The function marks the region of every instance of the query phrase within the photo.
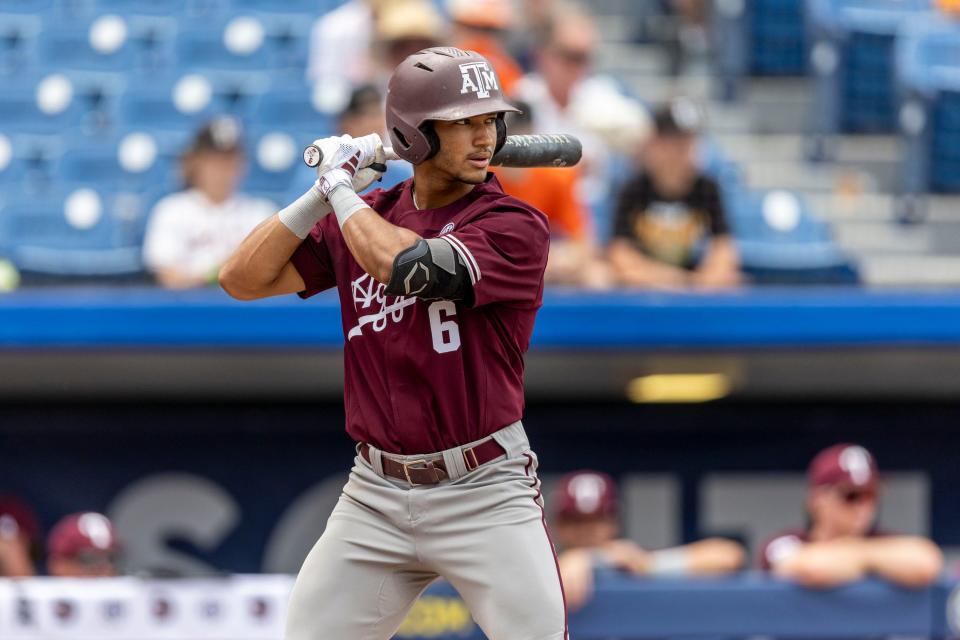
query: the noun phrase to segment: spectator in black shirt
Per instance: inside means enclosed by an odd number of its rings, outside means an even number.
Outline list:
[[[695,158],[697,139],[703,120],[698,106],[689,100],[680,98],[670,103],[655,113],[655,132],[643,150],[643,171],[625,185],[620,195],[609,254],[613,269],[620,282],[626,285],[669,289],[730,287],[740,283],[739,258],[726,221],[718,186],[713,180],[700,172]]]

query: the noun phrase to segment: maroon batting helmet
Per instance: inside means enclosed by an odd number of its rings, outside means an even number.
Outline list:
[[[497,112],[497,151],[506,139],[506,129],[503,119],[503,113],[520,111],[504,99],[498,78],[492,66],[485,58],[477,53],[452,47],[435,47],[422,50],[406,58],[395,70],[389,81],[386,103],[386,119],[390,138],[397,156],[413,164],[419,164],[438,152],[439,142],[430,121],[452,121]]]

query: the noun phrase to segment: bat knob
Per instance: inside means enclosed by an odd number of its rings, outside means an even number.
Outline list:
[[[311,144],[306,147],[303,152],[303,159],[305,164],[310,167],[316,167],[320,165],[323,160],[323,153],[317,145]]]

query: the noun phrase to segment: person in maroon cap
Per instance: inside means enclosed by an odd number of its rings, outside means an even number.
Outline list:
[[[84,512],[69,515],[64,518],[52,529],[48,539],[48,555],[47,568],[50,575],[60,577],[110,577],[118,574],[117,557],[120,546],[113,525],[106,516],[93,512]]]
[[[744,549],[737,542],[716,538],[703,540],[687,545],[652,551],[645,550],[631,540],[620,538],[618,515],[619,511],[616,484],[607,473],[584,470],[563,476],[553,498],[553,528],[558,546],[562,549],[559,559],[567,605],[573,610],[583,606],[592,594],[595,569],[606,567],[618,569],[637,575],[691,575],[720,574],[735,571],[742,567],[745,557]]]
[[[544,521],[535,456],[522,425],[524,360],[543,293],[550,237],[546,216],[530,204],[505,194],[489,164],[506,139],[505,113],[518,110],[505,100],[495,68],[478,53],[440,46],[410,55],[394,71],[387,92],[386,119],[393,153],[413,165],[414,177],[388,189],[357,195],[383,171],[386,153],[378,134],[318,139],[304,155],[319,171],[312,189],[250,233],[220,273],[222,287],[242,300],[296,293],[305,298],[335,287],[339,294],[344,350],[346,431],[358,446],[351,474],[326,527],[299,572],[288,610],[286,640],[329,638],[391,638],[422,591],[439,576],[451,582],[489,640],[568,640],[559,569]],[[296,320],[288,327],[294,340],[312,329]]]
[[[860,445],[839,444],[821,451],[812,461],[808,470],[809,489],[806,504],[809,526],[785,531],[775,536],[762,547],[759,561],[763,569],[810,587],[827,588],[858,580],[873,574],[907,587],[923,587],[934,581],[942,570],[943,560],[941,550],[931,541],[922,537],[893,535],[879,529],[876,522],[880,493],[880,477],[874,456]]]
[[[0,495],[0,577],[24,577],[36,575],[34,558],[39,545],[40,530],[36,519],[31,509],[19,499],[8,495]]]

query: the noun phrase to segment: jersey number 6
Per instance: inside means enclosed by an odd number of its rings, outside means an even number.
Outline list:
[[[456,306],[452,301],[446,300],[432,302],[428,309],[433,347],[436,352],[442,354],[457,350],[461,344],[458,324],[452,319],[444,320],[444,315],[448,317],[456,315]]]

